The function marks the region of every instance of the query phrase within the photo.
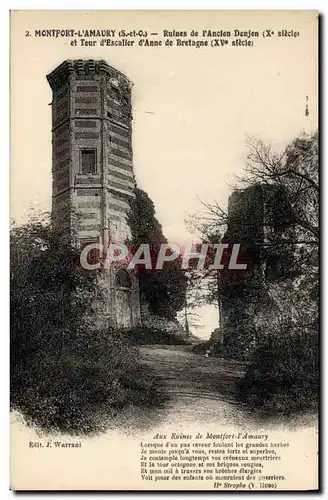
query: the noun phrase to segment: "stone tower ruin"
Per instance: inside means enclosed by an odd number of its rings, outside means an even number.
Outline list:
[[[243,189],[235,190],[229,198],[228,207],[227,230],[222,240],[223,243],[233,244],[237,243],[241,245],[241,262],[247,264],[247,269],[234,271],[225,268],[220,273],[219,287],[220,295],[220,317],[221,327],[220,338],[221,342],[230,348],[233,355],[241,351],[245,354],[251,343],[256,346],[256,338],[252,340],[252,326],[261,312],[265,312],[267,319],[271,313],[275,316],[274,307],[274,302],[268,291],[268,286],[287,278],[292,266],[294,251],[294,245],[281,245],[282,241],[294,241],[294,227],[291,222],[290,207],[283,189],[278,185],[270,185],[258,183]]]
[[[106,248],[109,242],[124,242],[132,236],[127,221],[130,199],[134,197],[135,180],[133,171],[132,142],[131,83],[127,77],[101,60],[66,60],[46,76],[52,90],[52,214],[54,223],[60,225],[75,233],[81,248],[90,243],[100,243]],[[121,264],[120,268],[111,269],[103,272],[102,284],[105,288],[105,306],[101,306],[101,313],[109,326],[127,328],[140,324],[140,307],[138,279]]]

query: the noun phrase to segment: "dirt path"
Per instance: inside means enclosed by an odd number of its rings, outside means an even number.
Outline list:
[[[169,402],[165,405],[163,418],[172,422],[215,422],[240,424],[245,421],[245,414],[235,402],[232,393],[233,384],[242,374],[242,368],[240,364],[212,357],[207,357],[192,353],[192,346],[172,346],[155,345],[140,347],[142,361],[153,368],[161,378],[165,390],[170,396]]]

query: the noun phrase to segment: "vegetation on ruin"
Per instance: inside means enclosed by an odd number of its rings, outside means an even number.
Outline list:
[[[186,298],[186,293],[187,279],[185,273],[181,268],[181,263],[179,258],[174,261],[165,262],[162,270],[157,269],[147,270],[144,265],[138,265],[138,274],[141,297],[145,299],[149,306],[150,311],[159,316],[170,319],[175,319],[177,311],[180,311],[184,306]],[[162,231],[162,228],[155,215],[155,209],[154,204],[146,193],[140,189],[136,188],[135,193],[136,197],[130,203],[130,210],[128,222],[132,233],[132,245],[138,246],[142,244],[149,244],[151,249],[151,255],[154,263],[156,262],[161,243],[168,243]]]
[[[244,378],[236,384],[236,397],[251,408],[270,415],[274,413],[289,414],[298,411],[312,410],[317,408],[319,385],[319,177],[318,134],[298,136],[281,154],[274,153],[272,147],[257,139],[250,140],[244,176],[238,179],[233,195],[242,189],[251,194],[238,206],[242,208],[231,216],[217,204],[207,205],[205,213],[200,214],[194,226],[198,227],[204,241],[210,241],[214,231],[222,236],[217,241],[238,242],[245,246],[244,254],[249,265],[246,272],[229,274],[229,270],[213,277],[207,298],[216,304],[219,299],[225,306],[226,320],[223,325],[224,343],[210,342],[214,355],[246,360],[248,365]],[[255,191],[266,192],[266,207],[265,220],[254,205]]]

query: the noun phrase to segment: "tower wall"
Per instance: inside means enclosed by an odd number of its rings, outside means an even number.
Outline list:
[[[52,108],[52,151],[53,155],[52,170],[53,181],[52,214],[54,223],[65,227],[75,235],[82,246],[92,242],[99,242],[106,247],[110,241],[123,242],[131,236],[127,220],[130,199],[134,197],[135,180],[133,171],[132,140],[131,83],[125,75],[108,65],[105,61],[83,60],[72,60],[64,62],[46,77],[53,91]],[[117,325],[118,302],[122,294],[115,283],[115,271],[111,270],[103,274],[103,286],[109,290],[108,300],[102,310],[113,326]],[[131,327],[140,321],[140,309],[137,279],[132,275],[132,283],[130,302]]]
[[[220,274],[220,282],[221,322],[224,343],[232,349],[232,353],[238,354],[238,350],[244,353],[251,347],[251,332],[257,317],[264,311],[267,316],[274,313],[274,304],[271,296],[268,291],[271,284],[285,279],[291,271],[294,254],[294,246],[280,243],[294,240],[294,229],[289,212],[290,207],[284,191],[278,185],[266,185],[258,183],[243,190],[235,190],[229,198],[227,229],[222,242],[231,244],[239,243],[242,257],[241,263],[247,263],[247,269],[234,271],[225,268]],[[256,345],[255,338],[252,346]]]

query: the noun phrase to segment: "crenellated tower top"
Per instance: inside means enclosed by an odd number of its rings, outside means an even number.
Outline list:
[[[132,82],[120,71],[112,67],[104,60],[95,60],[91,59],[87,60],[77,59],[79,60],[67,60],[62,63],[50,73],[47,75],[47,79],[53,91],[59,89],[68,80],[69,76],[75,75],[80,79],[93,77],[97,75],[105,77],[112,85],[121,86],[132,88]]]

